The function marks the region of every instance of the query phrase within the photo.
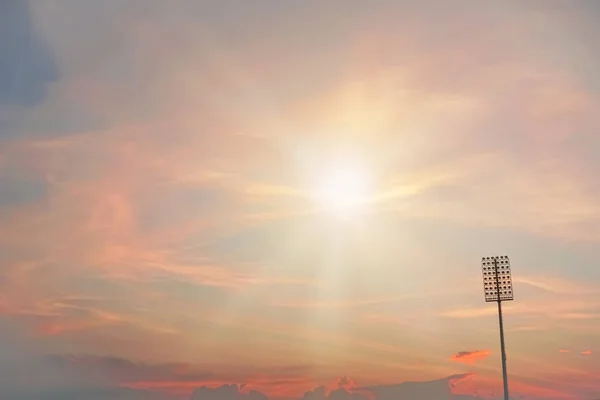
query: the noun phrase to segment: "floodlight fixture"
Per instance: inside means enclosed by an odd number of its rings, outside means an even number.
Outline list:
[[[512,282],[511,267],[509,256],[492,256],[490,257],[482,257],[481,261],[483,282],[484,294],[486,302],[497,302],[501,348],[504,395],[504,400],[509,400],[506,360],[506,354],[504,336],[502,309],[502,301],[514,301],[514,294]]]
[[[495,257],[483,257],[481,262],[484,292],[486,302],[509,301],[514,300],[510,260],[507,256],[497,256]]]

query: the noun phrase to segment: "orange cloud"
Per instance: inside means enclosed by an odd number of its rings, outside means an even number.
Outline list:
[[[457,362],[468,364],[474,364],[478,362],[486,359],[492,352],[488,350],[477,350],[475,351],[462,351],[456,354],[454,354],[451,358],[452,361]]]
[[[562,349],[558,351],[560,352],[558,353],[570,353],[570,350]]]
[[[592,353],[592,351],[590,350],[584,350],[586,351],[582,351],[581,354],[584,355],[591,355]]]
[[[15,227],[5,239],[0,231],[0,241],[15,247],[35,248],[44,258],[37,263],[48,262],[60,263],[63,273],[69,268],[80,268],[92,265],[110,278],[145,279],[167,275],[193,281],[197,284],[232,289],[252,285],[289,284],[308,283],[294,279],[265,276],[255,271],[240,272],[230,261],[225,266],[203,255],[190,259],[179,254],[175,247],[196,234],[211,242],[263,221],[266,215],[289,216],[289,211],[273,212],[273,207],[263,207],[268,213],[248,212],[258,197],[277,197],[288,192],[280,187],[261,183],[234,173],[224,173],[205,165],[197,166],[197,155],[188,154],[187,148],[201,148],[192,136],[180,139],[190,145],[166,149],[160,140],[139,140],[145,144],[134,148],[120,136],[123,131],[135,138],[153,131],[153,127],[142,125],[123,127],[118,134],[113,130],[85,134],[74,137],[13,143],[11,160],[20,168],[46,174],[51,188],[47,201],[10,210],[6,216]],[[77,177],[54,161],[55,157],[71,157],[74,153],[90,154],[91,148],[101,161],[91,170],[84,164]],[[183,208],[176,202],[195,193],[205,193],[209,196],[218,196],[220,201],[190,209],[183,213],[174,213],[173,208]],[[242,139],[245,149],[253,148],[254,153],[269,152],[264,140]],[[225,147],[219,139],[211,139],[211,148],[217,147],[223,151]],[[144,230],[145,221],[158,216],[159,222]],[[153,182],[153,178],[161,180],[160,186]]]
[[[40,326],[38,332],[45,336],[52,336],[61,334],[69,332],[74,332],[81,331],[93,328],[99,326],[97,325],[85,322],[74,322],[72,323],[45,323]]]

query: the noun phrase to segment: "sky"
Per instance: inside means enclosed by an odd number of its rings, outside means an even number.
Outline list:
[[[509,383],[512,399],[600,399],[600,229],[600,24],[600,5],[594,0],[442,1],[111,0],[0,0],[0,398],[11,400],[266,400],[320,400],[499,399],[503,392],[496,304],[484,302],[481,256],[510,255],[515,300],[503,303]]]

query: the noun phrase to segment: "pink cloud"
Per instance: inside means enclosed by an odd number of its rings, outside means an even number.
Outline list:
[[[475,364],[480,361],[482,361],[489,357],[492,351],[486,350],[477,350],[475,351],[462,351],[453,355],[451,358],[452,361],[461,363],[470,364]]]

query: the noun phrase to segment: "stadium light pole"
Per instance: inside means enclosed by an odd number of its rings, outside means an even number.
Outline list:
[[[486,302],[497,302],[499,322],[502,366],[504,394],[504,400],[509,400],[509,396],[507,376],[506,356],[502,310],[502,301],[514,301],[510,263],[508,256],[494,256],[492,257],[483,257],[481,262],[482,266],[484,292]]]

